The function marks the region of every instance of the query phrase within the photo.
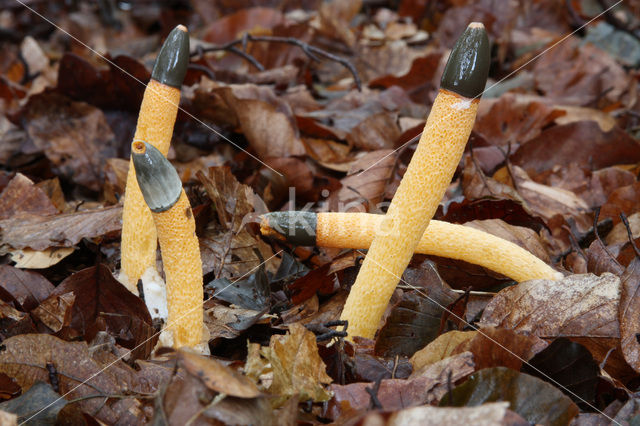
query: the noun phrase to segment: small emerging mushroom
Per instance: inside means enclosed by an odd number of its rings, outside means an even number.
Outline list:
[[[134,141],[145,141],[154,146],[165,156],[168,152],[180,100],[180,90],[189,62],[189,38],[186,26],[178,25],[168,36],[159,53],[152,72],[151,79],[145,90],[134,136]],[[144,201],[137,182],[135,169],[130,161],[125,191],[121,245],[121,271],[119,279],[133,294],[138,294],[136,286],[139,279],[151,268],[155,272],[157,237],[151,214]]]
[[[516,244],[486,232],[466,226],[432,219],[414,251],[418,253],[461,260],[481,266],[504,275],[519,282],[535,279],[559,280],[564,274],[556,271],[540,259]],[[360,249],[368,249],[385,216],[365,213],[321,213],[297,211],[269,212],[262,216],[261,231],[263,235],[276,237],[297,245]]]
[[[163,267],[166,277],[168,318],[165,330],[172,332],[173,346],[177,348],[184,346],[195,347],[203,343],[203,273],[198,240],[195,230],[195,223],[190,204],[182,187],[180,179],[175,169],[161,152],[150,144],[140,141],[132,143],[132,160],[135,168],[137,180],[142,194],[154,221],[161,249]]]
[[[479,100],[486,83],[490,60],[490,47],[488,38],[483,24],[474,22],[470,24],[458,40],[449,57],[441,81],[441,86],[430,113],[417,148],[376,234],[345,304],[341,318],[349,323],[349,336],[373,337],[392,294],[433,216],[454,174],[475,121]]]

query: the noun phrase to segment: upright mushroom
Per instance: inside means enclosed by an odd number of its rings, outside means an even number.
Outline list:
[[[150,144],[136,140],[132,145],[132,160],[135,168],[137,181],[156,228],[161,250],[163,266],[166,278],[168,315],[166,330],[171,331],[173,336],[173,347],[178,348],[184,346],[194,347],[202,343],[203,331],[203,278],[198,239],[195,232],[195,223],[190,205],[177,172],[161,152]]]
[[[563,277],[562,273],[556,271],[544,262],[523,248],[509,241],[483,231],[462,225],[434,220],[432,219],[415,249],[416,253],[432,255],[462,260],[485,267],[520,282],[535,279],[546,279],[557,280]],[[262,216],[261,234],[283,239],[297,245],[316,245],[324,247],[368,249],[384,217],[380,215],[364,213],[321,213],[297,211],[270,212]]]
[[[417,148],[384,218],[374,238],[345,304],[341,318],[348,321],[349,336],[373,337],[392,294],[411,258],[451,180],[462,155],[475,120],[479,99],[486,83],[490,59],[489,41],[483,25],[475,22],[470,24],[458,40],[450,55],[442,77],[440,90],[432,108]]]
[[[189,60],[189,38],[186,26],[179,25],[171,31],[164,43],[155,62],[150,81],[145,89],[133,141],[145,141],[153,145],[165,156],[168,152],[180,99],[180,89],[185,76]],[[155,269],[157,237],[151,214],[144,201],[137,182],[135,169],[130,162],[125,191],[121,251],[121,270],[120,279],[129,290],[137,294],[137,282],[147,269],[151,268]]]

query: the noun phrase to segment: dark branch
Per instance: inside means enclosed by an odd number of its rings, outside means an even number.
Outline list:
[[[295,38],[291,37],[263,36],[256,36],[246,33],[241,38],[222,45],[206,47],[198,46],[191,56],[200,56],[208,52],[221,51],[228,51],[244,58],[257,68],[258,70],[263,71],[264,67],[251,55],[246,52],[248,42],[260,42],[281,43],[290,44],[299,47],[312,60],[317,62],[321,61],[320,57],[326,58],[342,65],[349,70],[359,91],[363,90],[361,80],[354,65],[348,60],[342,57],[333,54]],[[237,48],[239,44],[243,49]]]

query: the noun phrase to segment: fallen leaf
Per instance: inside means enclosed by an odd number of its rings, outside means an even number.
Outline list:
[[[199,378],[208,388],[217,392],[235,397],[246,398],[254,398],[261,395],[254,383],[247,378],[214,359],[203,356],[184,350],[179,350],[178,355],[179,361],[186,371],[192,375]]]
[[[599,365],[584,346],[564,338],[558,338],[541,351],[531,358],[527,364],[523,365],[521,371],[557,386],[576,403],[593,402],[596,395],[596,388],[600,371]]]
[[[435,363],[424,370],[420,376],[409,379],[385,379],[380,382],[376,395],[384,410],[397,410],[409,407],[433,403],[438,400],[447,390],[447,383],[458,381],[473,372],[473,363],[471,354],[466,353],[454,356]],[[330,386],[333,396],[330,400],[326,415],[331,419],[339,419],[346,407],[350,410],[367,410],[370,405],[371,395],[367,392],[367,388],[373,390],[374,383],[360,383],[341,385],[334,384]]]
[[[461,342],[451,353],[454,354],[470,351],[474,356],[474,361],[477,371],[486,368],[500,366],[518,370],[531,358],[537,353],[544,349],[548,345],[545,341],[534,335],[527,335],[518,333],[511,329],[484,327],[477,331],[472,338]]]
[[[437,288],[435,285],[427,290],[428,298],[416,292],[411,291],[403,293],[401,300],[391,308],[390,314],[377,334],[376,343],[376,354],[389,357],[398,354],[410,356],[437,337],[441,326],[441,319],[444,312],[443,308],[451,304],[455,299],[452,292]],[[414,277],[422,275],[424,278],[425,274],[413,273]],[[412,278],[407,274],[407,282],[412,282]]]
[[[100,264],[95,267],[90,267],[71,275],[56,287],[50,297],[63,295],[71,292],[75,296],[70,327],[75,329],[88,340],[92,339],[98,331],[105,330],[115,337],[118,344],[132,350],[132,357],[146,359],[149,355],[157,339],[150,315],[144,302],[133,294],[118,281],[114,277],[105,265]]]
[[[563,125],[555,126],[543,131],[539,136],[520,146],[509,158],[512,163],[528,171],[540,172],[553,169],[555,166],[568,167],[570,163],[589,164],[590,168],[597,170],[618,164],[627,164],[640,162],[640,144],[623,130],[617,127],[608,132],[602,131],[596,122],[590,121],[582,121]]]
[[[11,259],[17,268],[32,269],[44,269],[57,264],[76,250],[72,247],[52,247],[41,251],[34,250],[27,248],[16,250],[10,252]]]
[[[631,262],[624,273],[621,277],[621,289],[618,319],[620,324],[620,332],[622,352],[626,361],[636,372],[640,372],[640,342],[637,337],[640,336],[640,298],[638,294],[640,290],[640,258],[635,257]]]
[[[532,99],[507,92],[494,102],[489,109],[485,107],[479,111],[474,127],[474,131],[481,135],[489,144],[501,146],[523,144],[538,136],[542,130],[564,113],[555,109],[544,102],[544,98]]]
[[[273,381],[269,389],[271,393],[278,395],[279,399],[299,394],[302,401],[310,399],[316,402],[323,402],[330,399],[330,395],[322,384],[330,384],[332,380],[327,374],[325,365],[319,355],[314,334],[298,323],[290,324],[288,335],[272,335],[268,350],[263,353],[271,363],[273,371]]]
[[[37,307],[30,312],[33,318],[41,322],[55,333],[61,330],[62,328],[70,325],[72,314],[72,309],[75,301],[75,297],[73,293],[67,293],[57,296],[51,296],[44,301]]]
[[[12,336],[19,335],[26,333],[32,333],[36,331],[36,329],[29,315],[29,314],[19,311],[0,299],[0,322],[2,325],[2,329],[0,332],[0,336],[3,340]]]
[[[83,398],[95,394],[109,395],[125,391],[120,388],[118,378],[112,375],[110,370],[104,368],[105,366],[95,361],[91,358],[87,344],[83,342],[67,342],[50,335],[40,334],[26,334],[3,340],[5,350],[0,353],[0,371],[14,378],[23,389],[27,389],[39,382],[50,382],[50,375],[46,364],[51,364],[55,369],[59,385],[60,393],[65,394],[71,399],[82,398],[78,403],[83,410],[92,414],[101,421],[112,424],[118,421],[130,422],[136,420],[133,410],[129,412],[115,411],[112,403],[105,403],[103,399]]]
[[[412,376],[416,375],[426,367],[434,363],[442,360],[450,356],[455,349],[463,342],[472,339],[477,332],[475,331],[461,331],[453,330],[439,336],[425,347],[414,353],[410,360],[413,370]]]
[[[55,287],[45,278],[41,274],[30,271],[24,271],[8,265],[0,265],[0,296],[5,302],[15,304],[15,306],[27,312],[36,307],[49,296]]]
[[[465,226],[481,230],[516,244],[525,249],[532,254],[547,263],[550,263],[549,255],[544,245],[542,240],[536,232],[528,228],[510,225],[500,219],[476,220],[465,223]]]
[[[39,188],[29,179],[21,173],[17,173],[14,177],[0,194],[0,220],[10,218],[17,213],[27,213],[44,216],[56,214],[58,210],[43,190]]]
[[[450,394],[446,394],[440,402],[440,406],[477,406],[488,402],[503,401],[509,401],[509,408],[517,413],[531,423],[555,425],[567,425],[578,413],[579,409],[567,396],[551,385],[537,378],[503,367],[495,367],[478,371],[472,375],[470,379],[461,385],[456,387]]]
[[[216,44],[225,44],[239,37],[246,32],[251,32],[257,30],[265,31],[283,22],[284,18],[281,12],[271,8],[263,7],[249,7],[223,17],[207,24],[202,36],[203,40]]]
[[[26,424],[55,424],[57,420],[59,411],[67,405],[67,401],[47,383],[41,382],[37,382],[22,395],[9,401],[0,403],[0,410],[15,414],[20,422]]]
[[[39,216],[22,216],[0,221],[0,253],[16,249],[29,248],[40,251],[52,247],[72,247],[85,238],[101,237],[112,232],[119,231],[121,226],[122,206],[115,206],[101,209],[83,211],[74,213],[43,217]]]
[[[399,426],[413,424],[419,424],[425,426],[434,426],[446,424],[457,425],[494,426],[502,425],[523,426],[511,417],[515,414],[508,409],[509,402],[496,402],[483,404],[475,407],[465,407],[455,408],[426,406],[414,407],[400,410],[391,414],[387,421],[386,426]]]
[[[330,210],[342,212],[353,211],[381,211],[380,203],[383,201],[387,185],[393,176],[396,162],[396,156],[392,150],[380,150],[368,153],[351,164],[348,175],[341,180],[342,188],[332,194],[327,200]]]
[[[634,213],[640,210],[640,182],[636,182],[630,185],[620,187],[613,191],[601,209],[600,214],[600,219],[603,220],[610,217],[614,224],[620,223],[620,213]]]
[[[26,112],[24,116],[26,130],[30,138],[38,149],[42,150],[63,176],[94,191],[100,191],[104,166],[106,159],[117,155],[115,137],[101,110],[88,104],[80,102],[73,102],[64,96],[53,94],[42,94],[31,97],[26,107]]]

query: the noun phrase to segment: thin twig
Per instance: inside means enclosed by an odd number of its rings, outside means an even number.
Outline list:
[[[321,61],[320,57],[326,58],[342,65],[349,70],[359,91],[363,90],[361,80],[354,65],[348,59],[338,56],[293,37],[263,36],[255,36],[246,32],[242,37],[222,45],[212,46],[206,47],[198,46],[191,56],[200,56],[208,52],[221,51],[229,51],[244,58],[262,72],[265,68],[251,55],[246,52],[248,42],[259,42],[282,43],[293,45],[299,47],[311,59],[317,62]],[[242,50],[236,46],[240,45]]]
[[[620,212],[620,216],[623,223],[627,231],[628,237],[637,258],[640,258],[640,251],[636,245],[635,243],[633,234],[629,223],[625,214]]]

